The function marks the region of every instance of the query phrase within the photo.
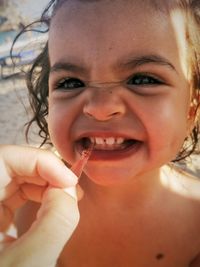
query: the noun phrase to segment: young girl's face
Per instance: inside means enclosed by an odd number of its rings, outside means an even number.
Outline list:
[[[136,176],[157,170],[162,165],[174,159],[181,147],[189,129],[188,117],[190,94],[189,86],[186,76],[187,71],[186,60],[186,42],[184,36],[184,24],[182,16],[169,16],[156,10],[150,6],[149,1],[125,1],[121,0],[113,1],[78,1],[74,0],[65,2],[56,13],[51,23],[49,41],[49,53],[51,69],[49,81],[49,130],[52,142],[60,154],[66,162],[73,163],[79,156],[79,152],[94,142],[93,153],[85,169],[87,176],[97,183],[106,185],[131,181]]]

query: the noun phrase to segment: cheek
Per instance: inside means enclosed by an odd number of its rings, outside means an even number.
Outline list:
[[[68,113],[65,108],[61,108],[60,106],[52,105],[54,106],[49,105],[48,126],[51,141],[53,145],[58,152],[61,156],[63,158],[67,161],[70,161],[71,156],[70,154],[71,148],[70,131],[70,127],[71,121],[67,118],[69,117]]]
[[[148,119],[146,116],[146,126],[149,144],[149,152],[151,156],[160,155],[167,153],[169,157],[173,158],[179,151],[183,144],[184,140],[187,135],[187,109],[182,105],[178,103],[174,104],[174,102],[163,102],[160,106],[158,104],[149,110],[148,115]]]
[[[181,127],[176,124],[178,123],[172,121],[171,125],[167,123],[165,124],[160,124],[156,125],[149,135],[150,139],[150,145],[152,149],[153,150],[157,152],[162,153],[162,150],[169,150],[173,151],[177,153],[181,147],[184,141],[187,132],[186,127]]]
[[[57,136],[60,131],[61,127],[62,129],[64,125],[63,119],[64,115],[64,112],[59,108],[55,105],[53,105],[49,104],[49,108],[48,123],[49,131],[51,139],[53,139]]]
[[[63,97],[56,98],[56,97],[51,96],[49,102],[49,113],[48,120],[49,130],[51,134],[51,136],[58,138],[63,135],[68,135],[70,128],[71,125],[75,118],[76,114],[75,110],[71,104],[70,105],[70,101],[68,101]]]

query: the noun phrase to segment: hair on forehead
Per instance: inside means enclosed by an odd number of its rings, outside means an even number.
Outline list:
[[[179,10],[190,16],[191,14],[193,18],[194,17],[197,23],[200,23],[200,0],[148,0],[149,4],[155,8],[155,10],[161,11],[161,12],[169,14],[174,10]],[[191,17],[190,18],[191,20]]]
[[[189,6],[191,9],[191,4],[195,1],[189,0],[156,0],[148,0],[149,4],[155,8],[157,10],[165,13],[169,13],[173,10],[177,9],[182,10],[188,10]],[[200,0],[196,0],[198,1]]]

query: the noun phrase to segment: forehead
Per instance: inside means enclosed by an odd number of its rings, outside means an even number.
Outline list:
[[[63,56],[63,52],[66,56],[73,55],[80,55],[86,62],[89,58],[96,59],[103,55],[108,61],[113,56],[119,55],[126,51],[135,51],[136,54],[138,50],[143,53],[151,53],[151,50],[161,49],[161,53],[167,52],[170,58],[176,54],[180,53],[180,46],[184,51],[185,42],[184,38],[185,32],[183,17],[178,16],[178,23],[173,21],[169,13],[162,10],[169,10],[165,3],[161,6],[161,2],[166,3],[166,1],[137,0],[103,0],[95,1],[67,0],[58,8],[52,20],[50,28],[49,48],[50,54],[50,61]],[[175,24],[177,24],[179,29],[176,29]],[[183,50],[181,53],[183,59]],[[63,50],[65,47],[65,53]]]
[[[78,25],[78,23],[82,22],[87,25],[88,21],[91,27],[94,22],[96,27],[98,23],[101,27],[102,30],[104,24],[110,25],[118,19],[122,21],[127,22],[126,16],[131,23],[131,16],[135,16],[138,11],[140,14],[140,23],[143,23],[148,14],[148,19],[153,16],[163,22],[163,14],[166,19],[171,5],[172,0],[133,0],[63,0],[59,1],[52,20],[51,26],[54,26],[59,23],[59,27],[67,22],[69,26],[71,21],[76,27],[76,21]],[[82,23],[81,28],[85,28]],[[125,26],[129,26],[127,23]]]
[[[53,20],[56,15],[57,11],[64,10],[65,8],[65,13],[68,18],[70,19],[70,14],[76,18],[81,17],[82,14],[86,19],[86,17],[90,11],[90,15],[94,14],[98,15],[103,14],[105,19],[106,14],[110,13],[110,16],[114,14],[117,9],[118,13],[124,13],[124,11],[128,9],[127,8],[131,11],[137,7],[143,9],[147,9],[151,12],[153,10],[162,10],[167,9],[168,3],[167,6],[165,0],[162,5],[161,3],[163,0],[157,2],[157,0],[103,0],[60,0],[56,6],[53,16]],[[101,21],[101,16],[99,16],[95,18],[99,20],[97,21]]]
[[[121,1],[115,0],[72,0],[74,1],[68,0],[58,0],[56,6],[56,10],[60,8],[61,6],[67,2],[70,6],[72,3],[76,5],[79,3],[77,2],[84,4],[84,5],[89,3],[90,4],[105,4],[106,2],[109,3],[109,2],[113,4],[111,5],[115,5],[120,2],[124,5],[125,4],[126,6],[129,2],[132,6],[133,5],[139,4],[141,6],[155,9],[157,11],[161,11],[165,13],[168,13],[170,9],[171,10],[177,8],[183,8],[186,4],[185,0],[140,0],[125,0]]]
[[[61,0],[58,5],[55,13],[52,19],[50,27],[50,33],[55,32],[64,32],[65,28],[68,28],[68,33],[86,31],[90,32],[97,37],[103,33],[105,37],[106,32],[113,29],[113,33],[116,27],[115,26],[119,27],[119,30],[123,29],[123,31],[129,28],[133,28],[139,24],[142,26],[147,25],[156,26],[158,29],[165,25],[169,24],[169,16],[168,11],[171,0],[166,1],[160,0],[159,1],[155,0]],[[118,31],[119,35],[123,33]]]
[[[139,19],[138,23],[144,24],[145,23],[147,24],[154,20],[154,24],[157,23],[157,27],[161,25],[169,23],[170,15],[175,11],[180,10],[181,3],[180,5],[181,0],[113,0],[59,0],[57,7],[51,22],[50,29],[51,31],[57,27],[56,31],[60,29],[62,30],[66,27],[70,27],[74,29],[72,30],[78,29],[82,30],[88,28],[93,29],[92,25],[97,28],[99,25],[99,30],[103,30],[105,32],[106,28],[115,24],[118,20],[127,28],[134,25],[130,23],[135,22],[134,17],[140,18]]]

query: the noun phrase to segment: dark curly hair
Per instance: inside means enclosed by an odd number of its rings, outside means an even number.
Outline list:
[[[193,91],[191,103],[194,107],[195,123],[190,135],[186,138],[182,148],[174,161],[178,161],[186,158],[194,152],[198,153],[198,146],[199,127],[198,114],[200,98],[200,25],[200,0],[171,0],[165,1],[153,0],[148,0],[154,7],[163,11],[163,9],[170,11],[171,10],[177,8],[181,9],[187,20],[186,26],[188,43],[189,63],[191,65],[192,73],[192,87]],[[50,64],[49,65],[48,46],[48,42],[47,40],[43,50],[35,60],[26,76],[27,85],[29,92],[29,98],[31,107],[34,115],[27,125],[26,135],[28,138],[28,133],[32,123],[36,122],[39,127],[39,134],[43,139],[41,146],[51,141],[50,140],[46,118],[48,114],[48,84]],[[46,25],[48,31],[50,26],[50,22],[56,11],[66,0],[51,0],[42,14],[41,19],[37,21]],[[27,31],[34,24],[30,24],[22,30],[19,35],[20,35]],[[98,1],[96,0],[78,0],[81,1]]]

